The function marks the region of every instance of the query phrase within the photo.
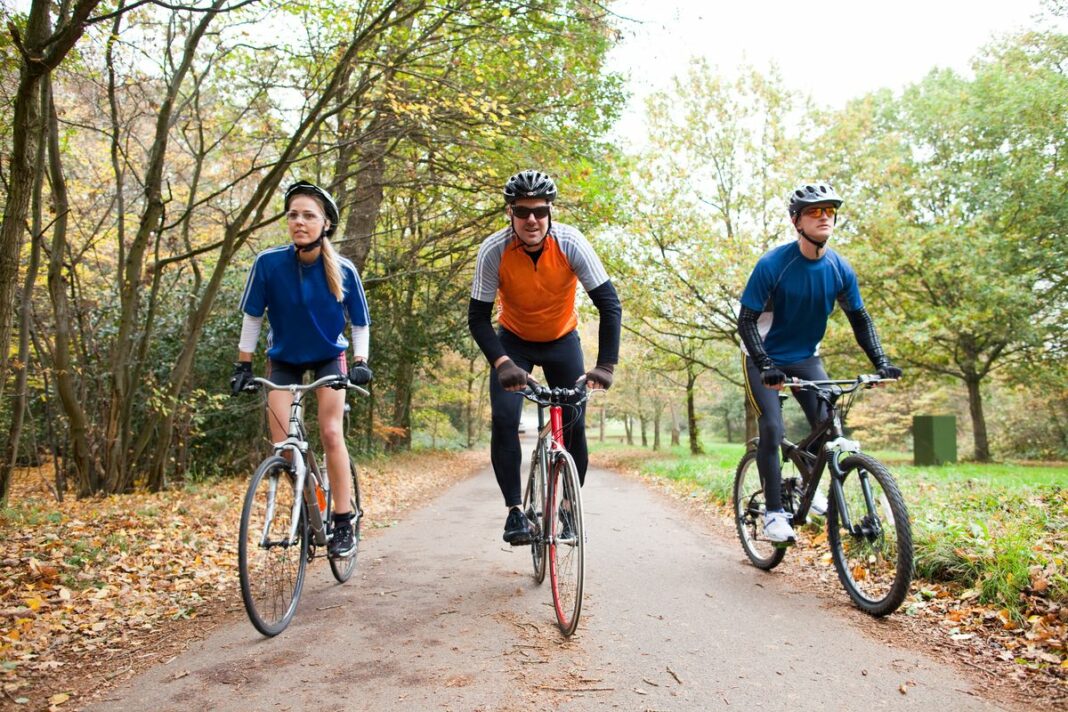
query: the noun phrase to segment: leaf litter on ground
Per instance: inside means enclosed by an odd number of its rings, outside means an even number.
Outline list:
[[[86,691],[156,661],[173,649],[164,643],[203,636],[206,621],[222,618],[240,608],[237,575],[237,531],[247,481],[241,476],[194,484],[160,493],[138,493],[57,502],[49,486],[55,474],[47,467],[17,470],[8,506],[0,514],[0,709],[57,708]],[[364,535],[373,536],[376,528],[391,526],[404,511],[423,502],[485,465],[485,452],[438,452],[408,453],[359,465],[367,519]]]

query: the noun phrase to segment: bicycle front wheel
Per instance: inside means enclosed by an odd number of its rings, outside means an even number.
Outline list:
[[[546,573],[545,536],[546,529],[544,519],[544,513],[546,497],[546,489],[544,461],[544,450],[539,440],[531,457],[530,472],[524,494],[523,503],[523,509],[534,530],[533,539],[531,545],[531,554],[534,580],[539,584],[543,582]]]
[[[766,506],[763,484],[759,475],[755,450],[748,450],[743,456],[737,468],[733,489],[733,503],[736,528],[742,545],[747,557],[753,565],[763,570],[769,570],[780,564],[785,555],[785,549],[764,537],[763,529]]]
[[[839,579],[856,605],[869,614],[879,617],[887,615],[897,609],[906,597],[913,573],[913,548],[910,519],[901,494],[891,473],[875,459],[862,453],[843,458],[841,465],[844,476],[840,484],[844,502],[839,503],[837,496],[830,496],[827,516],[828,540]]]
[[[329,557],[330,566],[335,579],[342,584],[349,579],[356,568],[363,513],[359,485],[358,475],[355,465],[350,456],[350,507],[355,516],[352,522],[355,543],[357,547],[349,557],[337,559]]]
[[[302,589],[308,558],[308,523],[301,493],[295,490],[295,481],[288,461],[281,457],[273,456],[264,461],[256,470],[249,485],[241,516],[239,546],[239,574],[244,605],[250,619],[257,630],[267,636],[277,635],[287,627],[296,610]],[[292,520],[295,502],[299,502],[297,524],[293,535]]]
[[[580,484],[576,467],[572,458],[567,452],[560,452],[554,458],[549,483],[549,495],[545,523],[548,539],[547,546],[551,588],[558,625],[564,636],[571,636],[576,629],[581,611],[584,576],[584,555],[585,535],[581,502]]]

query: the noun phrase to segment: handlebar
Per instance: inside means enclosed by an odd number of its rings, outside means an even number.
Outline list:
[[[870,387],[881,382],[895,382],[900,379],[892,378],[885,378],[877,374],[862,374],[853,379],[832,379],[811,381],[794,377],[786,380],[784,384],[786,387],[799,388],[804,390],[835,391],[842,394],[851,393],[861,387]]]
[[[244,389],[252,393],[262,387],[268,390],[287,390],[293,393],[299,393],[317,389],[321,387],[343,388],[356,391],[361,394],[366,396],[370,395],[369,391],[358,385],[351,383],[345,375],[328,375],[318,379],[312,383],[306,384],[278,385],[267,379],[259,377],[254,377],[249,385]]]
[[[559,404],[564,404],[576,406],[585,403],[595,393],[605,389],[588,389],[584,382],[570,388],[551,388],[542,385],[533,379],[528,377],[526,388],[518,392],[525,398],[541,406],[547,406]],[[577,401],[571,403],[570,399],[578,397]]]

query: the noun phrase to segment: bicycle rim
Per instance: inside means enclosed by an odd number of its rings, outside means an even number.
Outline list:
[[[299,506],[299,519],[294,540],[289,542],[294,501],[302,497],[295,489],[293,476],[285,459],[275,456],[264,461],[254,473],[247,492],[241,518],[239,540],[239,574],[244,605],[252,624],[265,636],[275,636],[286,628],[295,613],[303,585],[308,557],[307,541],[308,527],[303,505]]]
[[[564,636],[571,636],[576,629],[581,611],[584,576],[584,553],[585,537],[579,480],[574,462],[569,454],[562,452],[555,458],[549,484],[549,500],[545,520],[548,537],[548,554],[550,577],[554,606],[559,627]],[[562,517],[571,517],[571,535],[565,538]]]
[[[357,547],[351,556],[340,559],[329,558],[330,568],[336,580],[342,584],[350,578],[356,567],[359,548],[362,522],[362,513],[358,474],[350,455],[350,507],[355,516],[352,522],[354,533],[354,538]]]
[[[534,531],[533,540],[531,544],[531,554],[533,573],[536,583],[543,583],[546,571],[544,512],[546,486],[544,472],[541,466],[541,460],[543,453],[540,443],[535,449],[531,459],[530,471],[523,499],[523,509]]]
[[[765,570],[770,570],[779,564],[785,555],[785,549],[766,539],[763,533],[764,516],[766,509],[763,487],[758,470],[755,450],[750,450],[745,453],[738,465],[733,488],[733,502],[736,528],[742,545],[747,557],[755,567]]]
[[[884,616],[896,610],[907,595],[913,572],[913,546],[909,515],[894,478],[883,465],[869,456],[860,454],[842,459],[841,468],[845,474],[842,485],[846,509],[843,513],[835,496],[830,497],[828,513],[828,540],[839,579],[856,605],[871,615]]]

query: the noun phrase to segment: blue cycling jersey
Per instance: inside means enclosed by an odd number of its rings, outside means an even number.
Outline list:
[[[329,290],[321,256],[311,264],[300,263],[294,244],[267,249],[257,256],[250,271],[240,305],[241,311],[254,317],[266,316],[270,325],[267,354],[270,358],[295,364],[304,364],[335,358],[347,348],[349,343],[344,334],[346,315],[354,326],[370,325],[368,307],[360,278],[353,263],[346,258],[339,256],[343,285],[344,300],[339,303]]]
[[[758,321],[765,351],[776,365],[794,364],[817,354],[819,344],[825,334],[827,322],[837,300],[845,310],[854,311],[863,307],[855,273],[847,260],[829,247],[819,259],[806,259],[796,241],[772,249],[759,259],[740,300],[743,306],[762,313]]]

